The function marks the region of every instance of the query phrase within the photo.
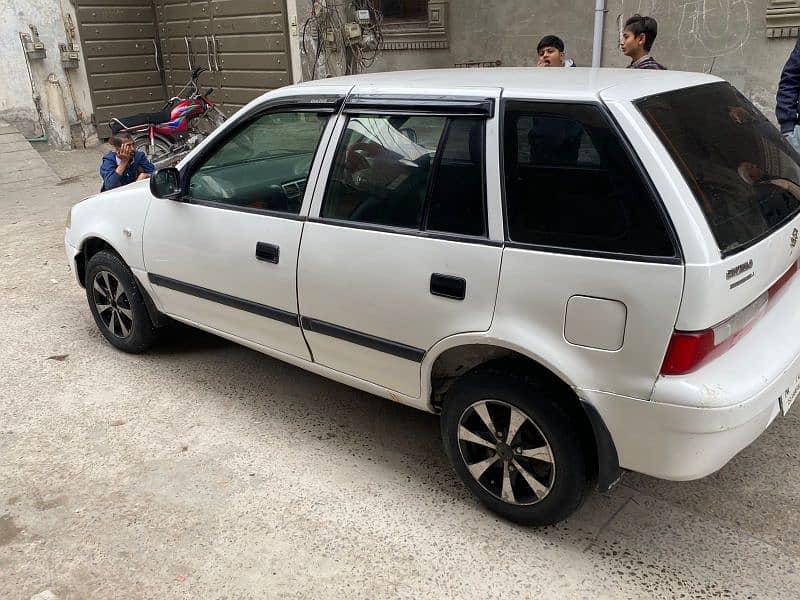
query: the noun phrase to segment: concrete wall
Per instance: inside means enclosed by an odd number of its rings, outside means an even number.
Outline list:
[[[781,69],[796,39],[767,39],[765,33],[765,12],[770,0],[608,0],[604,37],[603,67],[625,67],[629,62],[618,50],[619,24],[636,11],[658,18],[660,30],[653,54],[671,69],[711,72],[732,82],[759,106],[769,117],[774,118],[774,98]],[[440,67],[462,62],[501,60],[504,66],[535,66],[535,46],[544,34],[554,33],[566,40],[568,54],[580,66],[590,66],[594,16],[594,0],[519,0],[512,2],[477,0],[449,0],[449,50],[386,51],[373,66],[372,71]]]
[[[652,15],[659,21],[659,35],[652,54],[670,69],[709,72],[724,78],[734,84],[770,117],[774,118],[775,96],[781,70],[796,41],[794,38],[767,39],[765,33],[765,14],[769,0],[717,0],[713,1],[681,0],[666,2],[659,0],[614,0],[610,3],[604,38],[604,66],[625,66],[628,62],[617,49],[619,21],[635,12]]]
[[[68,0],[1,0],[0,5],[0,105],[0,118],[16,125],[27,138],[42,135],[42,122],[52,145],[61,149],[96,142],[96,135],[90,121],[92,110],[91,99],[82,54],[79,69],[66,71],[62,68],[58,45],[70,41],[79,42],[74,9]],[[36,25],[47,52],[46,60],[30,60],[30,77],[20,39],[19,32],[30,33],[29,25]],[[68,14],[74,26],[74,40],[68,37],[66,26]],[[40,98],[41,120],[33,97],[32,84]]]
[[[449,4],[450,29],[450,47],[453,62],[502,60],[503,66],[536,66],[536,44],[545,34],[554,34],[563,38],[567,46],[567,53],[579,66],[591,65],[591,55],[593,24],[592,0],[527,0],[512,2],[482,2],[478,0],[451,0]]]
[[[618,50],[619,23],[636,11],[657,17],[661,29],[653,54],[671,69],[712,72],[731,81],[772,118],[774,110],[774,98],[780,71],[794,43],[795,39],[766,39],[764,15],[770,0],[608,0],[604,42],[603,66],[625,66],[627,61]],[[74,42],[79,42],[74,10],[70,0],[0,0],[0,118],[13,122],[29,137],[42,134],[18,32],[29,32],[28,24],[36,25],[48,52],[45,61],[31,61],[32,80],[41,98],[40,105],[46,132],[57,147],[97,140],[90,122],[92,106],[83,58],[79,70],[63,71],[57,45],[68,41],[65,24],[68,14],[76,26]],[[536,45],[541,36],[552,32],[566,39],[568,55],[580,65],[590,65],[594,13],[592,0],[449,0],[449,49],[439,50],[385,51],[370,70],[375,71],[446,67],[460,62],[501,60],[504,66],[534,66]],[[59,111],[48,102],[48,78],[52,73],[64,98],[65,124],[53,118]],[[310,0],[287,0],[300,28],[310,9]],[[307,56],[299,59],[299,35],[293,35],[293,61],[308,64]],[[295,77],[299,76],[299,65],[295,63]]]

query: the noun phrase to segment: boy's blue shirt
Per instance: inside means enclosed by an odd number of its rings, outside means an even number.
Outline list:
[[[103,191],[126,185],[135,181],[139,174],[140,168],[144,173],[152,174],[155,170],[154,166],[143,152],[137,150],[121,176],[116,171],[118,166],[116,153],[112,151],[107,152],[103,157],[100,169],[100,174],[103,181]]]

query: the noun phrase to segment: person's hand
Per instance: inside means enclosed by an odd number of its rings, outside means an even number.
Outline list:
[[[125,142],[121,147],[118,152],[118,156],[122,162],[128,163],[133,158],[135,150],[133,143],[129,142]]]
[[[538,59],[536,67],[545,67],[549,66],[549,62],[547,62],[541,55]]]

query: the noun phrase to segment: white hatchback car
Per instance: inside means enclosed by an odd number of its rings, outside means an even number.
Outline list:
[[[708,75],[673,72],[572,69],[489,69],[388,73],[310,82],[267,93],[237,113],[175,168],[160,170],[149,180],[86,199],[72,209],[65,239],[68,258],[100,330],[115,347],[130,352],[145,351],[169,316],[332,379],[441,416],[443,443],[455,470],[482,502],[512,521],[542,525],[562,520],[579,506],[590,484],[608,490],[624,468],[671,480],[697,479],[718,470],[792,406],[800,384],[800,280],[797,270],[800,217],[800,159],[759,111],[729,84]]]

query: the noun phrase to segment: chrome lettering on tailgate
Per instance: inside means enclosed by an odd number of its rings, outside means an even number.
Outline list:
[[[794,379],[786,388],[784,392],[780,395],[778,399],[782,414],[785,416],[800,392],[800,375],[797,375]]]
[[[728,270],[726,274],[726,279],[730,280],[752,269],[753,267],[753,260],[751,259],[746,262]]]

